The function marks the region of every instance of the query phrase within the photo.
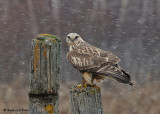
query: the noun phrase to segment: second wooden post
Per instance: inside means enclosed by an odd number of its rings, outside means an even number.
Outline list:
[[[72,114],[102,114],[103,112],[101,100],[101,96],[100,89],[99,87],[79,87],[75,86],[71,88],[70,93],[70,105],[71,103]]]

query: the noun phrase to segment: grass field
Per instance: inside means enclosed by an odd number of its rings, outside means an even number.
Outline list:
[[[146,82],[143,86],[139,86],[141,85],[134,83],[136,84],[132,87],[128,85],[123,85],[113,81],[109,85],[105,84],[101,85],[102,99],[104,114],[160,114],[160,80],[156,81],[146,81]],[[23,79],[19,79],[16,83],[4,84],[6,83],[1,83],[0,90],[0,114],[28,114],[28,112],[23,111],[17,112],[19,111],[2,111],[5,109],[28,109],[28,93],[27,95],[28,90],[28,86],[22,87],[23,83],[24,83]],[[60,88],[60,100],[59,98],[60,103],[59,108],[60,114],[71,114],[71,111],[69,103],[69,88],[76,84],[76,82],[72,82],[72,83],[67,84],[62,84]]]

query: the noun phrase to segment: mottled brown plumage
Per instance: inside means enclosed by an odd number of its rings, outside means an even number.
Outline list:
[[[133,85],[130,78],[129,74],[126,73],[118,64],[118,63],[120,60],[119,58],[110,52],[102,50],[103,49],[98,48],[87,43],[76,33],[70,33],[69,35],[68,33],[66,40],[69,46],[69,51],[67,55],[67,58],[71,65],[77,69],[81,72],[83,78],[83,82],[86,83],[92,84],[95,82],[101,82],[102,79],[103,81],[106,77],[110,77],[113,78],[118,81],[122,83]]]

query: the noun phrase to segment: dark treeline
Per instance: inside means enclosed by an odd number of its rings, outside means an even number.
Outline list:
[[[81,35],[84,40],[91,44],[101,48],[112,52],[116,55],[121,59],[120,63],[123,68],[130,73],[134,80],[138,80],[141,84],[148,78],[154,80],[159,78],[160,70],[160,24],[160,0],[91,0],[83,0],[79,1],[75,0],[38,0],[16,0],[12,1],[8,0],[0,0],[0,54],[1,52],[0,61],[0,80],[5,81],[22,76],[23,76],[27,79],[30,72],[31,43],[31,39],[40,33],[47,33],[61,36],[62,40],[62,75],[61,80],[63,81],[80,79],[80,75],[77,70],[76,72],[67,61],[65,56],[68,50],[68,48],[65,42],[65,37],[68,33],[72,32],[76,32]]]

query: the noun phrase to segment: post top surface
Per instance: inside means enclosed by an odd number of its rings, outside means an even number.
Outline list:
[[[59,36],[57,36],[49,34],[38,34],[36,37],[36,39],[43,41],[47,39],[50,40],[52,40],[60,42],[61,40]]]

